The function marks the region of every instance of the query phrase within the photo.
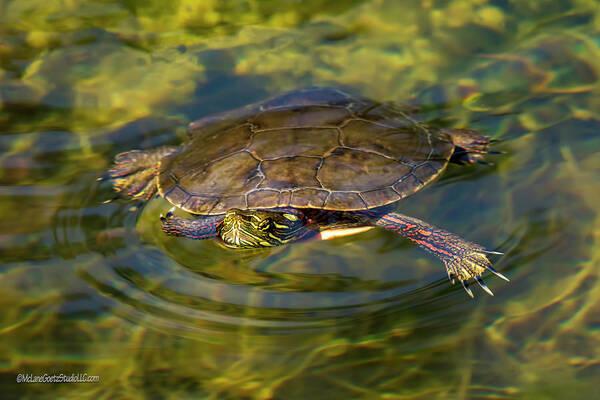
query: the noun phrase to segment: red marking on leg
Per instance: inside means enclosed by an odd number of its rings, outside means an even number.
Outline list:
[[[455,255],[435,246],[428,242],[423,240],[418,240],[413,238],[409,238],[412,240],[420,245],[421,245],[428,248],[434,252],[435,253],[441,253],[456,259],[460,259],[460,257],[456,256]]]
[[[153,185],[145,196],[144,195],[143,201],[147,201],[152,197],[156,190],[156,185]]]
[[[127,170],[121,171],[112,169],[108,171],[110,178],[116,178],[126,176],[133,173]]]
[[[393,217],[395,216],[389,215],[387,215],[383,217],[384,220],[388,220],[392,222],[397,224],[402,225],[402,229],[410,229],[415,227],[417,225],[414,225],[407,223],[403,220]]]

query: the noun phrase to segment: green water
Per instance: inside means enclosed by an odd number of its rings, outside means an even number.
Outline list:
[[[189,399],[588,399],[600,397],[600,216],[600,8],[595,0],[322,1],[0,0],[0,391],[2,398]],[[393,233],[377,230],[327,242],[313,242],[255,252],[232,252],[213,244],[164,236],[157,217],[170,207],[163,199],[153,200],[137,213],[125,199],[103,204],[113,194],[109,185],[95,182],[119,151],[182,142],[188,121],[311,84],[347,88],[372,98],[418,104],[432,124],[475,128],[500,141],[494,148],[505,153],[486,157],[493,165],[450,166],[438,181],[399,204],[400,210],[506,254],[492,257],[495,267],[512,280],[509,284],[493,276],[485,276],[494,298],[475,287],[476,300],[448,282],[442,263]],[[86,374],[99,377],[99,383],[16,384],[17,374]]]

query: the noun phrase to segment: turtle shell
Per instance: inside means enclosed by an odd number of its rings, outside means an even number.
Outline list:
[[[442,131],[419,123],[400,107],[387,103],[378,103],[367,99],[354,97],[335,89],[325,88],[310,88],[290,92],[254,105],[196,121],[189,125],[190,142],[162,162],[159,172],[159,191],[171,203],[193,214],[221,214],[232,208],[249,209],[265,209],[279,207],[310,208],[345,211],[370,209],[395,202],[413,193],[437,176],[446,165],[454,149],[451,137]]]

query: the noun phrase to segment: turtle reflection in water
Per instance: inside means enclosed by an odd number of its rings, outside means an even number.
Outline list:
[[[406,110],[388,103],[379,103],[329,88],[310,88],[290,92],[250,106],[195,121],[188,126],[191,141],[178,147],[167,146],[149,150],[133,150],[116,155],[114,165],[104,177],[113,179],[115,190],[135,199],[148,200],[156,191],[175,206],[161,219],[163,231],[167,234],[195,239],[219,238],[227,247],[246,248],[277,246],[295,241],[327,237],[330,232],[377,226],[399,233],[444,261],[451,282],[460,281],[469,295],[473,295],[466,282],[474,278],[488,294],[493,294],[480,278],[486,269],[507,280],[504,276],[493,269],[487,257],[483,247],[420,220],[394,212],[393,204],[433,181],[449,162],[469,163],[479,160],[488,150],[489,139],[471,130],[433,128],[418,122]],[[195,218],[183,218],[172,215],[175,207],[193,214]]]

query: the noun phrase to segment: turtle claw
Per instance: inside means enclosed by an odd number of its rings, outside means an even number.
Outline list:
[[[508,282],[510,282],[509,278],[508,278],[494,269],[491,265],[486,265],[486,269],[488,270],[500,278]]]
[[[491,296],[495,296],[494,295],[493,293],[489,288],[479,276],[475,277],[475,278],[480,287],[487,293]]]
[[[464,289],[471,298],[474,298],[474,295],[470,288],[468,287],[468,283],[467,283],[463,280],[461,280],[461,283]]]
[[[118,199],[119,197],[120,196],[116,196],[114,197],[103,201],[102,204],[107,204],[112,202],[113,201]]]
[[[106,180],[111,178],[111,175],[108,173],[106,173],[102,175],[97,178],[96,181],[99,182]]]
[[[478,164],[490,166],[494,166],[495,164],[491,162],[482,160],[478,160],[476,161]]]
[[[448,278],[452,284],[453,286],[455,283],[455,281],[456,275],[452,273],[448,270],[447,272],[448,274]]]
[[[480,249],[482,250],[478,250],[484,253],[491,254],[501,255],[505,254],[503,252],[491,251]]]

